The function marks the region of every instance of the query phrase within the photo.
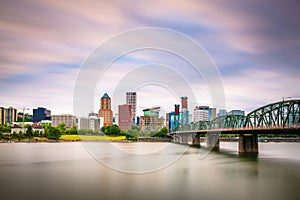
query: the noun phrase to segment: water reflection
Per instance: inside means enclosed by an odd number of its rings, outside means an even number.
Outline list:
[[[267,143],[260,147],[260,153],[257,157],[239,156],[236,152],[236,144],[232,143],[221,144],[220,152],[212,152],[203,159],[199,159],[199,148],[190,148],[173,164],[156,172],[143,174],[130,174],[119,172],[99,163],[88,154],[80,143],[66,143],[46,144],[0,144],[0,173],[1,199],[121,199],[223,199],[270,199],[274,200],[289,199],[299,199],[298,188],[300,184],[299,159],[300,144],[296,143],[286,144]],[[132,160],[130,156],[123,157],[119,155],[117,162],[122,162],[126,165],[138,164],[151,166],[152,163],[142,163]],[[156,153],[149,158],[154,162],[158,159],[164,159],[176,153],[171,151],[164,154]],[[98,152],[107,159],[113,160],[114,156],[109,157],[109,151]],[[145,148],[150,148],[149,144],[145,143]],[[97,143],[95,147],[103,144]]]

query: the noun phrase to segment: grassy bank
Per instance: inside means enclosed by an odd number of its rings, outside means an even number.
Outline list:
[[[116,141],[125,140],[125,136],[105,136],[89,135],[62,135],[60,138],[60,140],[65,141],[78,141],[82,140],[89,141]]]

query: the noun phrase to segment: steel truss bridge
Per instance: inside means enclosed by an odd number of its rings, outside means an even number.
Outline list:
[[[204,122],[200,121],[190,125],[182,126],[178,131],[170,133],[173,137],[175,143],[191,144],[196,145],[200,145],[200,134],[207,134],[207,144],[219,146],[219,140],[218,138],[219,134],[239,134],[239,153],[258,153],[258,147],[257,134],[281,134],[290,133],[300,135],[300,99],[292,99],[294,100],[282,101],[273,103],[266,105],[254,110],[245,116],[234,115],[220,116],[210,121]]]
[[[182,127],[179,131],[198,130],[204,130],[227,129],[275,129],[282,128],[280,129],[289,128],[300,128],[300,100],[289,100],[287,101],[282,101],[274,103],[269,104],[261,107],[251,112],[247,116],[234,115],[220,116],[216,118],[211,121],[201,121],[197,122],[192,125]]]

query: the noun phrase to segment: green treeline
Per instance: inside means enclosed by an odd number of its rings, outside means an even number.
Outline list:
[[[29,125],[25,125],[23,131],[15,132],[11,133],[11,125],[0,125],[0,139],[8,141],[16,141],[31,140],[34,138],[46,138],[50,140],[54,140],[58,141],[62,134],[63,135],[97,135],[102,136],[100,135],[115,136],[125,136],[126,139],[136,141],[138,137],[167,137],[168,130],[165,126],[158,131],[146,132],[141,131],[140,127],[136,126],[132,127],[132,129],[128,130],[120,130],[118,126],[116,125],[109,126],[103,127],[99,130],[79,129],[78,131],[76,127],[72,128],[66,128],[64,124],[60,124],[56,127],[52,127],[52,125],[44,124],[43,127],[44,131],[35,130]]]

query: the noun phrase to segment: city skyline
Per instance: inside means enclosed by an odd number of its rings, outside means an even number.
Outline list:
[[[5,108],[0,106],[0,108],[7,109],[14,109],[19,113],[29,113],[30,115],[30,111],[32,111],[31,115],[33,116],[33,122],[39,122],[42,120],[47,120],[51,116],[51,110],[47,110],[49,109],[43,107],[29,108],[23,109],[25,108],[17,108],[13,106],[8,107],[10,108]],[[182,105],[176,104],[172,106],[179,105],[179,108],[183,113],[186,109],[188,112],[193,111],[199,107],[205,107],[209,108],[209,106],[205,105],[196,104],[196,106],[188,109],[187,105],[189,104],[187,98],[189,98],[185,96],[180,98],[183,99],[180,104]],[[112,101],[107,93],[104,93],[102,97],[100,99],[100,105],[98,111],[99,113],[101,109],[108,109],[112,107],[111,102]],[[149,105],[146,107],[139,107],[138,111],[139,114],[135,117],[139,117],[143,115],[145,111],[145,109],[147,110],[156,108],[160,108],[161,110],[161,106],[157,105]],[[175,108],[172,109],[174,110],[167,110],[169,111],[164,110],[160,116],[165,116],[164,114],[168,113],[175,112]],[[125,104],[121,104],[117,105],[118,109],[119,110],[120,110],[120,106],[133,106],[125,102]],[[215,115],[217,114],[216,111],[230,111],[225,109],[222,109],[210,108],[215,110]],[[137,94],[136,92],[126,92],[126,99],[127,97],[127,93],[134,93],[135,99]],[[113,115],[115,114],[119,115],[119,112],[112,110]],[[70,113],[61,113],[58,115],[70,115]],[[36,111],[36,115],[35,117],[37,118],[35,121],[34,114]],[[108,103],[106,99],[110,99]],[[92,112],[88,114],[94,113],[94,111],[90,111]],[[75,116],[79,118],[81,117],[79,116]],[[238,109],[233,109],[236,110]],[[88,116],[83,116],[86,117]]]
[[[131,29],[147,27],[160,27],[182,32],[196,41],[204,47],[218,68],[223,81],[227,110],[240,109],[249,112],[256,108],[272,102],[280,101],[284,97],[299,98],[300,71],[299,64],[300,38],[299,13],[299,2],[291,0],[284,2],[266,0],[263,4],[259,1],[244,1],[230,0],[225,3],[217,1],[192,1],[188,3],[184,1],[134,2],[136,3],[114,1],[110,2],[92,1],[88,4],[84,1],[78,2],[76,7],[68,2],[50,1],[30,1],[3,2],[0,9],[0,41],[1,51],[0,74],[0,105],[4,107],[12,106],[20,108],[24,106],[29,108],[44,107],[51,110],[53,114],[73,113],[73,94],[74,86],[80,66],[93,50],[112,36]],[[111,80],[106,84],[98,85],[95,94],[95,112],[99,109],[99,99],[106,91],[113,97],[115,87],[121,77],[136,66],[152,63],[160,63],[180,69],[182,74],[186,73],[193,87],[199,88],[204,93],[199,95],[198,102],[189,103],[190,109],[196,105],[210,105],[210,96],[203,80],[194,79],[186,63],[166,52],[149,50],[132,53],[119,58],[108,71],[107,75],[103,80]],[[181,102],[165,88],[155,85],[149,85],[138,89],[139,96],[137,104],[141,106],[149,106],[160,105],[168,112],[173,110],[174,104]],[[167,96],[159,104],[156,99],[163,94]],[[112,102],[114,112],[118,105]],[[174,85],[181,84],[172,79]],[[165,76],[164,73],[156,76]]]

